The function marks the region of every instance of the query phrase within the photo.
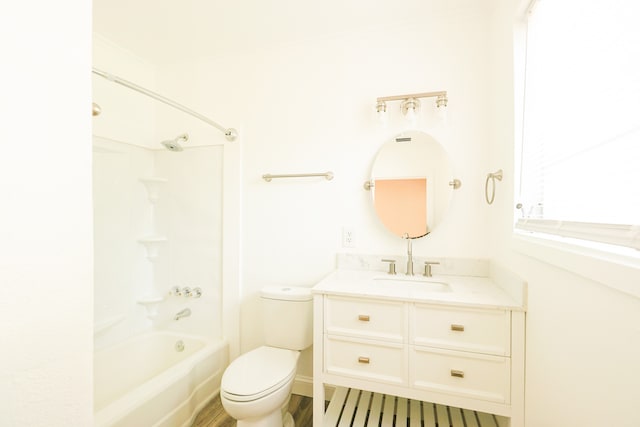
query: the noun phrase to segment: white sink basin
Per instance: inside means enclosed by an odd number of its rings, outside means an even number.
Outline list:
[[[436,292],[450,292],[451,288],[448,283],[436,280],[418,276],[393,276],[391,275],[387,277],[377,277],[373,278],[374,282],[387,285],[400,287],[409,285],[413,287],[417,290]]]

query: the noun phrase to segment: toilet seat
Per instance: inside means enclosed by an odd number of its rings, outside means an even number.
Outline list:
[[[292,350],[263,346],[240,356],[228,366],[223,376],[221,384],[221,394],[228,400],[239,402],[248,402],[259,399],[274,392],[289,383],[295,376],[299,352]]]

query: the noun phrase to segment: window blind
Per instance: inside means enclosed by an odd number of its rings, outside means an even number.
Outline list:
[[[640,249],[640,27],[636,22],[640,12],[640,5],[630,0],[591,0],[587,2],[575,0],[539,0],[528,21],[523,131],[520,171],[520,191],[521,215],[515,229],[552,234]]]

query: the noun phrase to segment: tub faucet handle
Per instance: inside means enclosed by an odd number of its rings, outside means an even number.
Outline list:
[[[190,297],[192,296],[192,292],[191,288],[188,287],[184,287],[182,290],[182,295],[186,297]]]
[[[170,295],[177,296],[181,296],[181,291],[179,287],[177,286],[173,286],[175,287],[172,287],[169,293]]]
[[[199,287],[195,287],[194,289],[193,287],[192,294],[193,298],[200,298],[202,295],[202,289]]]

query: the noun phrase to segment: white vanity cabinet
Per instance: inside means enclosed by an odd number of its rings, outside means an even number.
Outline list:
[[[416,299],[407,295],[405,299],[398,295],[363,295],[343,289],[332,293],[330,286],[316,289],[314,300],[314,426],[323,426],[325,385],[347,387],[499,415],[500,426],[522,427],[524,415],[524,312],[521,308],[496,305],[459,303],[454,300],[440,301],[437,297]]]
[[[459,396],[506,404],[510,402],[511,311],[502,309],[470,309],[418,304],[408,304],[410,313],[410,331],[409,350],[411,387],[417,390],[422,390],[445,393],[454,393]]]
[[[329,374],[404,386],[408,385],[408,363],[406,350],[407,334],[407,306],[401,302],[388,302],[380,300],[364,300],[328,296],[323,300],[324,310],[323,323],[324,371]]]

